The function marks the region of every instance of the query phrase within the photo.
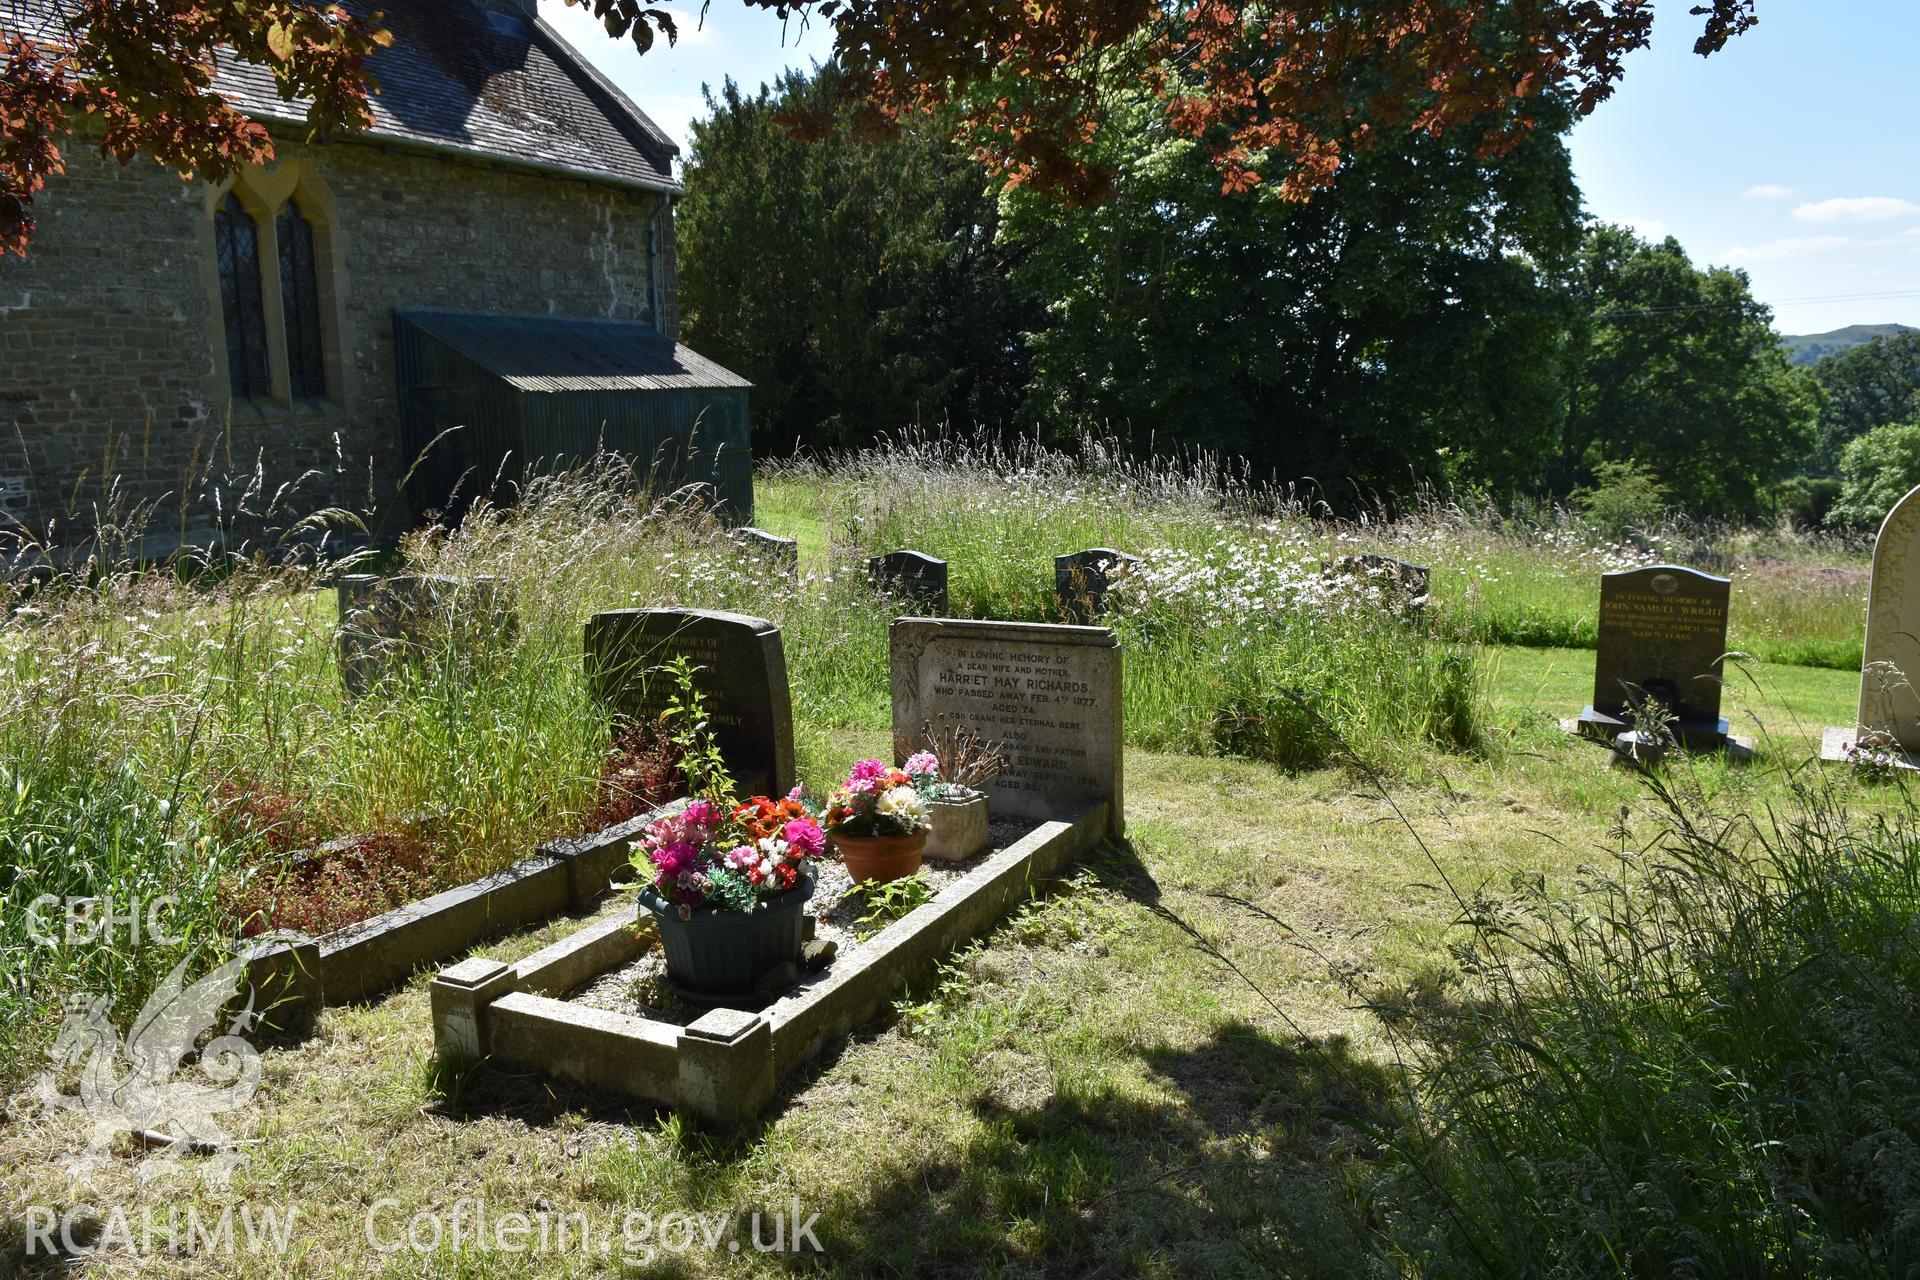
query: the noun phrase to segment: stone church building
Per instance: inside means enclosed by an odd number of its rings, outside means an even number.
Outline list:
[[[677,476],[737,484],[746,471],[746,382],[677,345],[674,142],[537,16],[536,0],[391,0],[380,5],[396,43],[369,61],[379,88],[370,132],[308,145],[297,105],[280,101],[264,68],[223,64],[216,88],[272,130],[278,159],[215,185],[187,180],[143,157],[124,167],[78,136],[64,148],[67,168],[35,202],[40,224],[26,258],[0,260],[0,414],[13,428],[0,436],[0,513],[39,534],[52,522],[83,537],[99,505],[148,509],[157,543],[202,538],[242,505],[296,516],[332,505],[369,513],[375,533],[391,533],[539,460],[609,448],[659,451],[664,440],[706,431],[711,453]],[[50,21],[54,0],[26,0],[27,30]],[[434,439],[452,443],[429,468],[414,465]]]

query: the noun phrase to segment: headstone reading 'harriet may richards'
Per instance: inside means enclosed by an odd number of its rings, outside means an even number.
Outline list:
[[[985,621],[903,619],[894,622],[890,635],[893,730],[896,742],[916,741],[925,723],[943,715],[949,724],[972,729],[1004,754],[1007,769],[987,790],[993,816],[1055,820],[1075,817],[1095,802],[1109,801],[1112,830],[1122,828],[1122,660],[1118,639],[1107,628]]]
[[[1106,611],[1106,598],[1112,586],[1133,571],[1141,562],[1138,557],[1110,548],[1095,548],[1055,558],[1055,592],[1067,617],[1077,623],[1088,623]]]
[[[948,565],[946,561],[912,550],[903,549],[868,559],[869,578],[875,589],[895,597],[922,616],[944,616],[949,612]]]
[[[371,574],[347,574],[336,581],[339,623],[337,636],[339,665],[345,687],[354,696],[365,696],[385,673],[443,652],[469,667],[504,649],[518,634],[518,621],[506,583],[489,576],[464,579],[446,575],[404,574],[384,577]]]
[[[1714,749],[1726,743],[1728,727],[1720,715],[1723,658],[1725,654],[1731,580],[1668,564],[1602,575],[1593,704],[1578,718],[1581,730],[1611,740],[1632,727],[1633,712],[1649,699],[1658,702],[1671,716],[1670,730],[1683,746]]]
[[[766,619],[716,611],[663,609],[626,609],[596,613],[585,627],[585,672],[594,695],[614,712],[644,723],[657,720],[678,691],[662,666],[681,656],[700,669],[694,680],[705,696],[716,743],[741,794],[783,795],[794,783],[793,724],[784,652],[779,629]]]

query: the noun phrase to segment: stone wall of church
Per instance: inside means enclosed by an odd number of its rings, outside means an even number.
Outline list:
[[[238,509],[264,510],[284,484],[295,486],[278,499],[281,517],[337,505],[367,512],[390,533],[409,519],[397,490],[409,460],[400,456],[391,317],[393,309],[434,307],[509,313],[557,313],[655,320],[650,262],[659,262],[659,325],[677,333],[671,210],[654,194],[361,143],[280,146],[281,163],[304,161],[329,198],[331,258],[323,288],[336,301],[322,316],[333,359],[325,402],[233,401],[216,355],[221,333],[209,189],[142,158],[126,168],[77,141],[67,149],[67,169],[35,202],[40,224],[27,258],[0,259],[0,417],[14,428],[0,435],[0,511],[32,530],[84,534],[98,510],[152,511],[147,527],[162,538],[213,529]],[[277,165],[256,176],[268,187]]]

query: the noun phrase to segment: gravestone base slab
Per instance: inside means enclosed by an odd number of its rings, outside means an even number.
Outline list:
[[[1857,727],[1827,727],[1823,732],[1819,759],[1828,763],[1850,763],[1849,754],[1858,739],[1859,731]],[[1895,767],[1902,770],[1920,772],[1920,756],[1912,753],[1902,753],[1895,758]]]
[[[1719,742],[1703,746],[1695,746],[1682,742],[1682,746],[1692,752],[1705,753],[1718,752],[1732,762],[1744,764],[1755,758],[1757,746],[1755,738],[1726,732],[1727,722],[1723,720],[1721,724],[1722,738]],[[1580,737],[1615,745],[1618,738],[1632,727],[1623,723],[1616,725],[1610,733],[1601,732],[1600,722],[1589,723],[1585,714],[1581,717],[1559,720],[1559,726],[1564,732]]]
[[[1698,721],[1681,721],[1672,725],[1673,735],[1680,745],[1691,750],[1714,750],[1723,747],[1731,738],[1729,721],[1723,717],[1714,722]],[[1577,732],[1611,742],[1634,728],[1631,721],[1602,712],[1588,705],[1574,721]]]

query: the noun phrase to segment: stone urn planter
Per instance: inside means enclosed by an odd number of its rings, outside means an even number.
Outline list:
[[[989,842],[988,821],[988,800],[985,793],[964,787],[951,786],[930,801],[931,829],[925,852],[926,858],[948,861],[962,861],[984,850]]]
[[[664,900],[651,885],[638,890],[640,905],[652,915],[662,944],[670,980],[688,994],[730,997],[752,995],[761,976],[782,963],[799,963],[803,941],[804,908],[816,885],[812,875],[803,875],[794,888],[762,902],[750,913],[699,907],[683,918],[679,905]]]
[[[929,831],[923,829],[911,835],[895,836],[853,836],[835,832],[830,835],[831,846],[840,856],[855,883],[892,881],[911,875],[921,867],[928,841]]]

